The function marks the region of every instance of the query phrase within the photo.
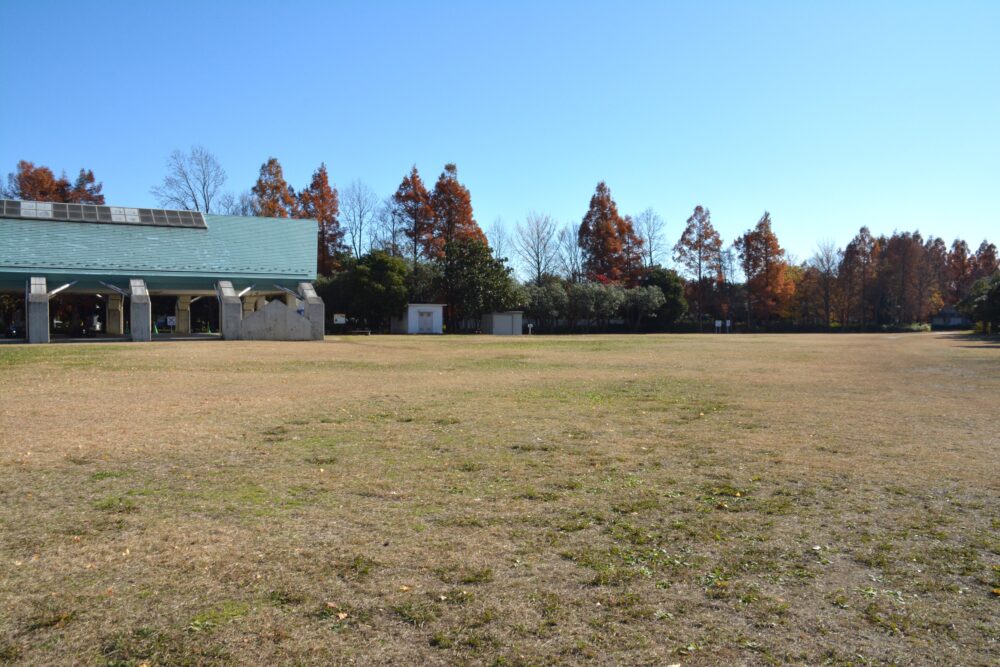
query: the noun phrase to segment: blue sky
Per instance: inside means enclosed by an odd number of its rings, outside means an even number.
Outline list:
[[[606,179],[623,213],[652,207],[666,219],[672,244],[695,204],[707,205],[727,244],[769,209],[781,242],[799,259],[806,259],[820,238],[845,244],[863,223],[879,234],[905,229],[978,243],[985,237],[1000,243],[1000,2],[544,2],[57,2],[0,0],[0,91],[0,170],[7,173],[23,158],[72,173],[86,165],[103,181],[109,203],[155,207],[149,188],[163,178],[165,157],[174,149],[203,144],[221,158],[233,190],[249,189],[267,156],[279,157],[289,182],[300,188],[322,161],[338,186],[360,178],[381,194],[391,194],[412,163],[432,183],[446,162],[456,162],[482,227],[501,217],[510,227],[530,210],[549,213],[562,222],[579,224],[597,181]]]

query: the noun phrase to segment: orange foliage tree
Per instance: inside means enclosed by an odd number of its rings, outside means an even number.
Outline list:
[[[252,190],[257,202],[260,216],[265,217],[285,218],[298,216],[298,204],[293,190],[284,179],[281,165],[276,158],[270,157],[261,167],[259,177]]]
[[[71,184],[64,173],[57,179],[50,168],[43,166],[36,166],[31,162],[22,160],[18,162],[16,172],[8,174],[8,185],[4,190],[4,195],[11,198],[32,201],[93,204],[105,204],[105,196],[101,193],[103,185],[97,182],[92,171],[81,169],[76,180]]]
[[[422,255],[426,257],[430,256],[431,234],[434,218],[434,210],[431,204],[431,196],[424,184],[415,165],[405,177],[392,197],[393,212],[402,222],[405,236],[410,240],[413,263]]]
[[[299,213],[302,217],[315,219],[318,223],[318,251],[317,272],[321,275],[330,275],[335,267],[335,258],[344,249],[343,240],[344,234],[339,221],[339,199],[337,189],[330,185],[325,163],[321,163],[320,167],[314,172],[309,186],[301,191],[298,196]]]
[[[488,245],[485,234],[474,219],[469,190],[458,181],[456,165],[449,163],[445,167],[436,184],[430,198],[430,203],[433,210],[433,220],[427,245],[428,254],[433,258],[444,258],[446,246],[450,243],[461,241],[478,241]]]
[[[616,204],[606,183],[602,181],[598,183],[587,211],[578,230],[578,244],[583,254],[583,269],[588,279],[600,282],[624,282],[630,285],[636,285],[641,277],[642,259],[642,241],[635,233],[631,218],[620,215]]]
[[[762,320],[767,321],[783,314],[795,292],[795,285],[789,273],[789,268],[785,258],[785,253],[772,229],[769,212],[765,212],[754,228],[743,235],[735,243],[746,278],[747,312],[748,329],[752,325],[751,318],[755,316]]]
[[[713,281],[717,284],[723,282],[722,252],[722,238],[712,225],[709,209],[697,206],[687,221],[686,226],[674,249],[674,259],[683,266],[694,280],[694,285],[689,297],[694,301],[699,330],[702,328],[702,317],[706,298],[707,284]]]

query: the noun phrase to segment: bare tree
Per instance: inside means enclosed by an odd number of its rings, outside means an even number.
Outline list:
[[[837,280],[839,267],[842,260],[843,253],[831,239],[819,241],[815,254],[809,259],[809,264],[818,271],[818,280],[822,298],[826,327],[830,327],[834,292]]]
[[[662,218],[651,208],[648,208],[634,218],[634,226],[637,233],[643,242],[643,259],[647,269],[659,263],[661,258],[665,224]]]
[[[559,230],[556,241],[559,266],[566,278],[572,282],[579,282],[582,276],[583,256],[579,245],[577,232],[572,225],[568,225]]]
[[[349,245],[356,258],[360,258],[364,254],[370,250],[374,236],[376,216],[379,211],[381,203],[378,197],[372,189],[361,181],[357,180],[348,186],[341,196],[341,212],[343,225]]]
[[[559,251],[559,233],[556,223],[549,215],[532,212],[527,215],[524,224],[517,224],[514,242],[514,249],[527,274],[535,284],[540,284],[544,275],[552,272],[556,264]],[[579,256],[578,245],[574,253]]]
[[[211,213],[216,211],[216,201],[227,179],[227,175],[215,156],[202,146],[195,146],[187,153],[180,150],[173,151],[167,161],[167,173],[161,185],[152,188],[151,193],[158,199],[160,206],[184,210],[191,210]]]
[[[387,197],[381,204],[375,216],[375,225],[372,236],[373,240],[373,246],[393,256],[402,257],[408,242],[405,233],[405,222],[391,197]]]
[[[497,217],[486,231],[486,235],[489,242],[490,248],[495,259],[508,259],[510,244],[509,234],[501,218]]]
[[[218,212],[225,215],[249,217],[258,215],[258,210],[255,198],[251,191],[246,190],[237,195],[231,192],[227,192],[218,197],[215,207]]]

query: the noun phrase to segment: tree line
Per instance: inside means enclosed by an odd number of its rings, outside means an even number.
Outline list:
[[[531,212],[510,231],[497,219],[486,234],[475,219],[469,190],[460,182],[456,165],[447,164],[430,188],[414,165],[389,197],[381,197],[359,180],[340,191],[330,181],[325,164],[320,164],[305,187],[297,191],[285,180],[280,162],[272,156],[261,165],[256,183],[240,193],[225,190],[226,174],[216,157],[203,147],[171,153],[163,181],[150,190],[161,206],[221,214],[314,219],[318,221],[318,285],[330,312],[342,312],[369,328],[381,328],[408,302],[446,302],[448,330],[474,329],[481,314],[495,310],[522,309],[540,331],[579,330],[704,330],[713,319],[733,320],[746,330],[871,330],[926,322],[945,305],[953,307],[996,331],[998,255],[996,246],[984,239],[974,252],[962,238],[951,242],[915,231],[875,236],[864,226],[844,248],[823,240],[807,260],[793,263],[780,243],[768,212],[727,247],[704,206],[695,206],[672,247],[666,239],[666,222],[650,208],[634,216],[621,214],[606,182],[599,182],[580,223],[561,225],[545,213]],[[8,178],[3,195],[17,199],[103,203],[102,187],[90,170],[81,169],[75,182],[24,160]],[[515,279],[511,260],[518,264],[523,281]]]

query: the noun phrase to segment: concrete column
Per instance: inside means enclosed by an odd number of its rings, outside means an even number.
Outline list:
[[[107,296],[105,329],[107,334],[112,335],[120,336],[124,334],[124,320],[123,297],[117,293],[112,293]]]
[[[252,296],[248,294],[242,298],[242,312],[243,318],[255,311],[256,297]]]
[[[176,320],[175,331],[178,334],[191,334],[191,313],[190,308],[191,296],[178,296],[176,304],[175,313]]]
[[[256,296],[255,311],[263,310],[267,303],[266,297],[262,295]]]
[[[293,311],[297,309],[297,301],[296,297],[291,294],[287,292],[282,292],[286,306],[293,310]]]
[[[315,340],[323,340],[325,331],[325,304],[317,294],[312,284],[307,282],[303,282],[298,284],[298,290],[304,305],[304,316],[310,321],[312,337]]]
[[[152,340],[151,301],[145,284],[142,279],[132,278],[130,282],[130,326],[131,340],[135,342],[145,342]]]
[[[230,281],[219,281],[216,286],[216,290],[220,309],[219,313],[220,331],[222,339],[235,340],[241,339],[242,311],[241,301]]]
[[[45,277],[31,277],[27,282],[25,300],[26,311],[27,343],[50,343],[49,314],[49,299]]]

